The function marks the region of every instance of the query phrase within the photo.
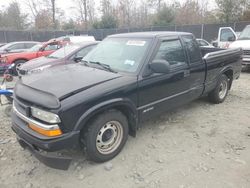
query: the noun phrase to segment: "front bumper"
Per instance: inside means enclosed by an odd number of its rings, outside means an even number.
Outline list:
[[[13,131],[17,134],[17,139],[22,147],[27,148],[32,152],[37,159],[46,165],[50,167],[58,169],[67,170],[69,166],[72,159],[72,158],[68,157],[54,156],[50,153],[48,152],[53,152],[67,149],[71,149],[75,147],[78,147],[80,133],[76,132],[66,133],[59,137],[54,138],[50,138],[45,136],[40,135],[32,130],[27,126],[27,122],[26,122],[22,119],[13,111],[12,114],[12,127]],[[43,151],[47,152],[45,155]]]
[[[50,155],[41,153],[38,149],[24,140],[17,136],[17,139],[21,147],[22,147],[25,149],[29,149],[29,150],[39,161],[48,166],[52,168],[63,170],[67,170],[69,168],[72,158],[65,157],[51,156]]]

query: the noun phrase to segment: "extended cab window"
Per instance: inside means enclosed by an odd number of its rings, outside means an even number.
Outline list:
[[[187,36],[182,36],[183,39],[185,43],[186,48],[187,48],[189,59],[191,64],[194,63],[200,62],[201,60],[201,55],[200,48],[194,37],[191,35]]]
[[[172,40],[164,41],[162,42],[156,55],[154,59],[162,59],[168,61],[171,66],[178,66],[186,64],[185,58],[185,54],[183,48],[179,39],[174,39],[176,40]]]

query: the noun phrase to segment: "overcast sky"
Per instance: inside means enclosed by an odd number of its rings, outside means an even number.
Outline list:
[[[73,6],[73,0],[56,0],[56,6],[60,8],[65,11],[65,15],[67,19],[68,18],[72,15],[72,11],[71,7]],[[7,5],[13,1],[14,0],[0,0],[0,9],[4,9],[4,7],[9,6]],[[214,0],[208,0],[209,4],[209,9],[211,9],[216,6],[215,5]],[[22,12],[25,12],[30,11],[22,3],[20,3]],[[99,6],[100,2],[100,0],[91,0],[95,2],[95,4]],[[184,2],[186,0],[180,0],[180,2]],[[22,0],[18,0],[18,2],[24,1]],[[111,1],[115,2],[118,0],[113,0]],[[164,0],[167,2],[169,2],[169,0]],[[198,0],[201,2],[204,0]]]

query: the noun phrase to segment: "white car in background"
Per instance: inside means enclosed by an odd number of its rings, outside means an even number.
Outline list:
[[[96,41],[94,37],[94,36],[83,35],[77,36],[72,36],[68,35],[70,36],[64,36],[57,38],[59,40],[66,41],[70,43],[79,43],[90,42],[94,42]]]
[[[230,44],[237,40],[238,36],[236,32],[230,27],[221,27],[219,30],[217,39],[216,40],[212,42],[212,44],[214,47],[223,48],[227,48],[231,45]]]
[[[236,41],[229,45],[231,46],[228,47],[233,48],[237,48],[241,47],[243,50],[243,59],[242,64],[244,72],[245,71],[250,71],[250,25],[247,25],[240,35]]]

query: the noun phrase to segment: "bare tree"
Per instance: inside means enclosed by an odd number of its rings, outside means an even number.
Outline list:
[[[156,10],[157,8],[157,12],[159,12],[161,8],[162,2],[162,0],[148,0],[148,2],[150,6],[155,8]]]
[[[55,0],[51,0],[52,16],[53,24],[54,25],[54,29],[56,29],[56,17],[55,19],[56,9]]]
[[[94,20],[95,16],[95,9],[94,5],[96,4],[90,0],[76,0],[74,1],[76,6],[77,7],[75,7],[77,11],[80,18],[81,23],[84,24],[86,30],[87,29],[89,28],[89,24],[92,24]]]
[[[135,0],[119,0],[118,9],[120,24],[123,26],[129,27],[131,26],[133,11],[135,10],[136,6]]]
[[[187,24],[200,24],[202,21],[201,8],[199,4],[196,0],[186,0],[186,2],[179,7],[177,11],[175,20],[177,24],[182,24],[180,25]]]
[[[32,16],[33,14],[34,19],[38,14],[40,10],[40,7],[38,7],[40,4],[40,0],[24,0],[23,3],[30,9]]]

